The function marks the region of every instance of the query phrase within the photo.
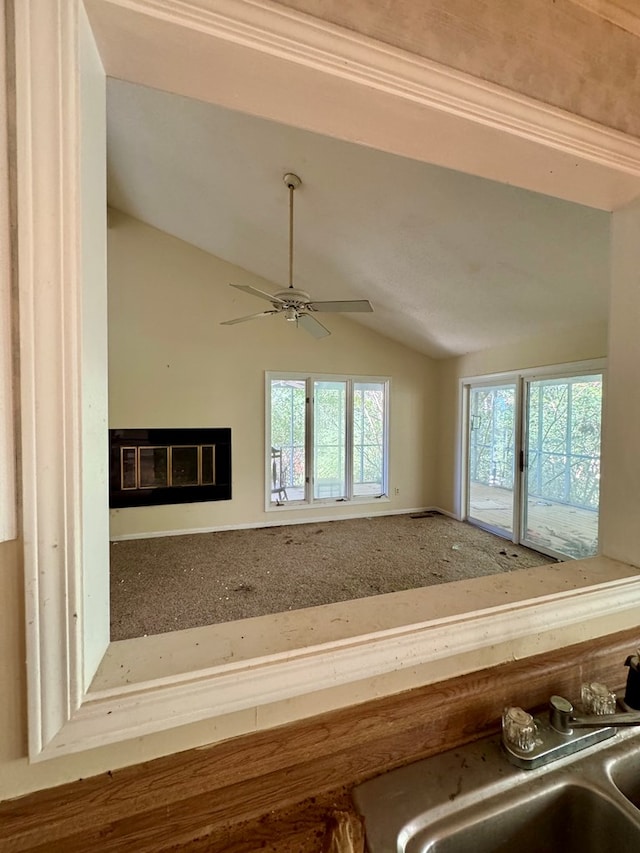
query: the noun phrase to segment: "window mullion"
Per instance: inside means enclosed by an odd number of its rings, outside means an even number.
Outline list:
[[[354,421],[353,404],[354,398],[353,389],[354,383],[352,379],[348,379],[346,383],[346,398],[345,403],[346,407],[345,426],[346,433],[345,438],[345,497],[350,501],[353,496],[353,439]]]
[[[389,458],[390,436],[390,381],[384,382],[384,388],[383,443],[383,460],[382,493],[389,496]]]
[[[315,460],[313,452],[314,440],[314,394],[315,385],[313,377],[306,378],[306,408],[305,415],[306,419],[305,428],[305,500],[309,503],[313,503],[314,499]]]

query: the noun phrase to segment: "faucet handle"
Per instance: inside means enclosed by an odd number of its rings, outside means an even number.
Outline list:
[[[584,711],[587,714],[598,716],[613,714],[616,712],[616,696],[605,684],[598,682],[593,682],[589,683],[584,683],[581,688],[581,700]]]
[[[535,748],[537,728],[536,724],[531,714],[525,711],[521,708],[512,706],[504,709],[502,720],[502,733],[504,742],[512,748],[525,753],[530,752]]]

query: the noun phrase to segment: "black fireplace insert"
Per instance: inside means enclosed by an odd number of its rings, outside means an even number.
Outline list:
[[[109,429],[110,447],[110,492],[109,503],[111,508],[231,500],[231,428],[154,428],[150,429]]]

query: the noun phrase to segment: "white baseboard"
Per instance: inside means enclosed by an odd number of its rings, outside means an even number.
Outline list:
[[[457,521],[462,521],[464,520],[461,516],[457,514],[443,509],[439,507],[431,507],[428,511],[433,511]]]
[[[111,542],[163,537],[189,535],[203,533],[220,532],[232,530],[253,529],[268,527],[330,522],[371,517],[408,514],[431,511],[455,518],[452,514],[436,507],[418,507],[392,510],[362,511],[339,516],[319,515],[294,520],[282,518],[274,521],[259,521],[188,529],[149,531],[139,533],[121,534],[109,537]]]

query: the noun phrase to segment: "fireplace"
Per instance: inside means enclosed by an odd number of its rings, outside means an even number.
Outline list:
[[[111,508],[185,503],[231,499],[231,428],[174,429],[154,428],[150,429],[113,429],[109,431],[110,445],[110,490],[109,503]]]

